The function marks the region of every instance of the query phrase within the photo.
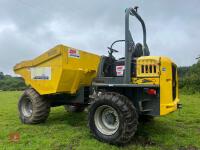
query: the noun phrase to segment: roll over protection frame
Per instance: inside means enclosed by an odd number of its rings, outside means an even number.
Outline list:
[[[138,19],[142,26],[143,32],[143,56],[149,56],[150,54],[148,46],[146,40],[146,27],[144,22],[140,15],[139,15],[135,9],[131,8],[127,8],[125,12],[126,12],[125,19],[125,66],[124,79],[124,83],[129,84],[130,84],[131,80],[131,66],[132,56],[134,49],[132,49],[134,43],[130,30],[130,24],[129,15],[134,16]]]

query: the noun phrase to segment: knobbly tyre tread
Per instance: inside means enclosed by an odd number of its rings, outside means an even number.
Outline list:
[[[112,144],[118,145],[122,145],[128,143],[132,138],[137,130],[138,120],[138,115],[136,109],[133,104],[127,97],[114,92],[107,92],[103,93],[99,96],[95,98],[95,99],[91,104],[90,108],[89,109],[89,116],[88,114],[89,125],[90,129],[93,134],[98,140]],[[119,129],[118,130],[114,135],[108,136],[104,135],[97,130],[99,129],[96,129],[94,121],[94,117],[95,109],[99,107],[97,107],[101,102],[102,106],[104,104],[108,104],[117,108],[119,115],[120,124],[121,124]]]
[[[20,115],[21,116],[19,116],[22,123],[27,124],[37,124],[45,122],[49,115],[50,111],[50,103],[41,96],[32,88],[29,88],[25,90],[19,101],[18,106],[19,111]],[[29,117],[24,116],[21,109],[21,105],[22,103],[27,97],[31,100],[33,109],[32,115]]]

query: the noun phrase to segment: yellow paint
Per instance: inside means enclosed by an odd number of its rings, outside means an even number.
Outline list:
[[[76,49],[77,55],[81,57],[70,57],[69,52],[71,50],[75,50],[74,48],[66,47],[68,46],[59,45],[54,48],[48,51],[35,59],[30,61],[25,61],[18,64],[14,67],[14,71],[25,79],[26,84],[36,89],[39,94],[43,95],[48,94],[63,93],[75,94],[81,86],[91,86],[92,79],[96,77],[97,73],[98,66],[100,62],[100,56]],[[177,109],[177,103],[179,102],[178,93],[178,85],[177,88],[177,96],[175,100],[173,100],[172,95],[172,61],[166,57],[152,56],[139,57],[136,62],[137,66],[136,77],[132,79],[132,84],[137,84],[146,85],[151,84],[160,86],[160,115],[165,115]],[[49,80],[36,80],[31,77],[31,70],[38,67],[51,67],[51,76]],[[177,86],[178,84],[178,77],[176,72],[177,80]],[[39,70],[39,75],[41,69],[37,69]]]
[[[51,49],[45,53],[33,60],[29,61],[25,61],[18,64],[14,67],[14,71],[25,79],[26,84],[29,85],[35,89],[36,89],[39,94],[43,95],[48,94],[52,94],[64,92],[66,93],[75,94],[80,87],[83,86],[90,86],[93,78],[96,77],[97,71],[98,66],[100,61],[100,56],[76,49],[61,45],[59,45],[52,49]],[[50,67],[51,69],[51,80],[36,80],[31,78],[31,68],[36,68],[38,67]],[[68,56],[69,50],[77,50],[80,56],[80,58],[75,58]]]
[[[159,57],[153,56],[148,56],[144,57],[141,57],[137,59],[137,77],[159,77],[160,72],[159,68],[160,62]]]
[[[146,78],[148,77],[142,78],[136,77],[138,78],[132,78],[132,82],[135,84],[141,84],[146,85],[150,84],[153,85],[151,84],[155,85],[159,85],[160,81],[160,80],[157,76],[157,78],[150,77]]]
[[[132,79],[133,84],[141,84],[146,85],[150,84],[159,85],[160,89],[160,115],[165,115],[176,110],[177,110],[177,103],[179,102],[178,87],[177,85],[177,87],[176,91],[177,95],[175,100],[173,100],[172,91],[172,63],[173,63],[169,58],[162,56],[163,57],[155,56],[144,56],[146,57],[141,57],[137,59],[137,73],[136,71],[137,77]],[[149,66],[156,66],[155,72],[151,70]],[[176,74],[176,79],[177,77],[176,84],[178,85],[178,78],[177,71]],[[142,70],[142,66],[146,66],[143,68],[145,68],[143,72]],[[150,82],[145,82],[146,80]]]
[[[160,71],[161,69],[160,82],[160,115],[165,115],[176,110],[177,110],[177,103],[179,102],[178,87],[177,85],[176,91],[177,95],[175,100],[173,100],[172,91],[172,63],[173,63],[169,58],[165,57],[161,57],[161,66]],[[176,83],[178,86],[178,75],[176,71]],[[166,71],[162,71],[164,70],[165,67],[166,69]]]

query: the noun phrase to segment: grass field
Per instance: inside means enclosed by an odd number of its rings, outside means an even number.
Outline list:
[[[100,142],[92,137],[87,126],[87,113],[82,113],[78,114],[65,112],[63,107],[52,108],[51,111],[50,116],[45,124],[35,125],[25,125],[21,124],[18,118],[17,103],[22,92],[0,92],[0,149],[22,150],[30,149],[47,150],[45,149],[60,150],[74,149],[81,150],[99,149],[106,150],[128,149],[132,150],[134,149],[138,150],[147,149],[157,150],[155,149],[173,150],[177,149],[184,150],[193,150],[200,149],[200,95],[181,95],[180,97],[183,104],[183,108],[180,112],[176,112],[164,117],[157,118],[152,122],[144,124],[140,124],[139,129],[131,143],[123,147],[118,147]],[[11,142],[9,139],[9,135],[13,133],[20,133],[20,140],[17,142]]]

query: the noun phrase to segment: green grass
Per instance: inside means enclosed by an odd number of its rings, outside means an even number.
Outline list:
[[[17,103],[22,92],[0,92],[0,149],[17,150],[35,149],[42,150],[50,149],[55,150],[66,149],[89,150],[97,150],[95,149],[110,150],[124,149],[131,150],[136,149],[140,150],[145,149],[151,149],[149,150],[160,149],[168,150],[179,149],[183,150],[192,149],[190,150],[200,149],[200,95],[186,95],[182,94],[180,97],[183,104],[183,109],[181,110],[166,116],[157,118],[152,122],[145,124],[140,124],[138,131],[131,143],[123,147],[119,147],[99,142],[91,135],[87,126],[87,113],[82,113],[78,114],[65,112],[63,107],[52,108],[49,118],[45,124],[35,125],[22,125],[18,118]],[[17,142],[9,142],[9,133],[20,133],[20,140]]]

